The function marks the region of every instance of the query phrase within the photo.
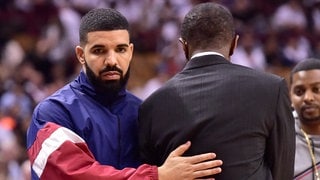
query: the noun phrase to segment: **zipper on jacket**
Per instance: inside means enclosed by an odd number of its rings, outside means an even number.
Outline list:
[[[118,126],[118,143],[119,147],[118,156],[118,163],[117,163],[119,168],[123,167],[122,166],[121,161],[121,155],[122,151],[121,140],[122,136],[121,138],[121,121],[118,115],[117,114]]]

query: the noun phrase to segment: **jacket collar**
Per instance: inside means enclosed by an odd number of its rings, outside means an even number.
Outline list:
[[[206,56],[201,56],[193,58],[188,62],[184,68],[184,70],[190,69],[197,68],[204,66],[220,64],[230,64],[232,63],[223,57],[218,55],[204,55]]]
[[[81,71],[77,78],[72,82],[71,81],[71,86],[72,86],[91,97],[99,102],[104,105],[110,105],[115,102],[125,97],[126,93],[125,85],[119,92],[115,93],[107,93],[109,92],[103,93],[98,93],[89,81],[86,75],[82,69]]]

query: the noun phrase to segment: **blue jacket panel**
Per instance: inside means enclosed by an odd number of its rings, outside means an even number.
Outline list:
[[[33,143],[35,139],[37,131],[47,122],[53,122],[65,127],[73,131],[85,140],[90,150],[93,154],[96,160],[102,164],[106,165],[110,165],[118,169],[122,169],[125,167],[136,167],[140,164],[139,159],[137,134],[138,126],[137,122],[138,114],[138,108],[142,101],[123,88],[118,94],[97,94],[96,92],[88,81],[83,71],[79,76],[72,82],[68,84],[40,103],[38,105],[34,111],[31,124],[28,133],[27,146],[30,147]]]

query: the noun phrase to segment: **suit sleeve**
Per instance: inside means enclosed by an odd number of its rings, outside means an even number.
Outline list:
[[[49,122],[39,127],[32,123],[29,129],[27,136],[35,140],[27,150],[31,164],[32,178],[33,180],[40,179],[68,179],[97,180],[108,179],[123,180],[158,179],[157,167],[145,164],[141,165],[137,169],[133,168],[126,168],[119,170],[107,165],[102,165],[97,162],[90,151],[85,141],[75,133],[68,129],[51,122]]]
[[[139,147],[140,157],[142,161],[151,164],[157,164],[158,162],[157,155],[153,145],[151,143],[151,139],[150,141],[151,135],[151,123],[152,119],[150,106],[148,106],[145,101],[140,107],[139,110],[139,119]]]
[[[270,133],[270,137],[267,143],[267,159],[268,163],[271,167],[272,175],[274,180],[289,180],[293,179],[294,162],[295,152],[295,140],[294,119],[292,114],[290,98],[289,97],[289,92],[285,80],[283,79],[279,88],[278,101],[276,107],[276,115],[275,120],[272,131]]]

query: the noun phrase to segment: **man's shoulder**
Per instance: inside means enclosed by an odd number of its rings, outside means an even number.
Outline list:
[[[70,87],[69,84],[68,84],[63,87],[59,89],[41,101],[39,102],[37,106],[47,107],[49,108],[55,104],[59,102],[66,102],[71,100],[75,98],[75,94]]]
[[[178,92],[176,91],[180,88],[177,88],[177,82],[174,77],[173,79],[168,80],[165,84],[155,91],[143,101],[143,104],[148,104],[152,102],[152,103],[163,102],[169,99],[172,100],[177,97]]]
[[[249,75],[254,79],[267,80],[266,83],[271,82],[279,82],[284,80],[284,78],[278,75],[274,74],[273,74],[269,72],[258,70],[243,66],[239,65],[233,64],[235,69],[238,69],[238,73],[245,75]]]
[[[133,92],[127,91],[126,94],[126,101],[128,101],[135,104],[141,104],[142,102],[142,100],[132,93]]]

